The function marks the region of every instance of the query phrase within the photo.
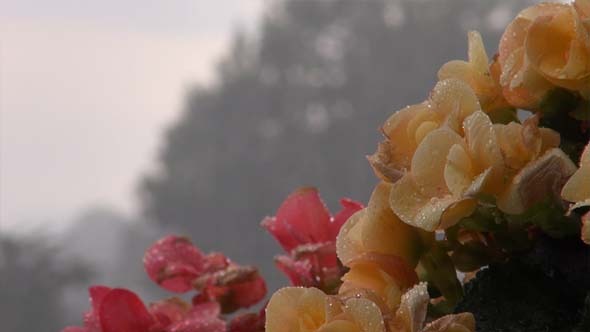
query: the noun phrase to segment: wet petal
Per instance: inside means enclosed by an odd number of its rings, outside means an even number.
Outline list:
[[[580,158],[580,167],[571,177],[564,186],[561,194],[562,198],[571,202],[578,202],[590,200],[590,144],[588,144],[584,150]]]
[[[205,269],[206,260],[202,252],[197,248],[185,237],[173,236],[166,236],[147,249],[143,259],[144,267],[150,279],[169,291],[176,292],[185,292],[192,289],[192,281],[199,276]]]
[[[542,157],[526,165],[512,180],[510,184],[504,192],[498,196],[497,203],[498,208],[506,213],[513,214],[521,214],[535,204],[544,201],[548,198],[554,197],[559,197],[559,193],[568,178],[575,172],[576,168],[572,161],[560,149],[554,148],[545,153]]]
[[[149,331],[150,327],[155,323],[152,317],[143,303],[135,293],[124,289],[113,289],[104,296],[100,305],[99,315],[102,332],[119,332],[123,331],[130,332],[144,332]]]

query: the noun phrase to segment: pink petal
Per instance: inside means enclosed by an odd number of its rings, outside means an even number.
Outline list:
[[[199,276],[204,271],[206,262],[203,253],[186,238],[172,235],[163,238],[158,241],[147,250],[143,260],[145,269],[148,275],[151,279],[162,287],[170,291],[179,293],[186,292],[192,289],[192,281]]]
[[[275,263],[278,269],[284,273],[288,277],[290,281],[293,286],[304,286],[309,287],[314,284],[314,280],[311,271],[312,268],[310,262],[306,261],[295,261],[289,256],[284,255],[280,255],[275,258]]]
[[[255,268],[249,267],[233,266],[223,271],[220,271],[210,275],[204,276],[196,282],[201,290],[201,294],[193,298],[193,304],[198,304],[213,301],[218,302],[221,306],[222,312],[229,313],[241,308],[246,308],[259,302],[266,294],[266,284]]]
[[[100,322],[98,315],[99,309],[104,297],[111,291],[111,288],[104,286],[96,285],[89,288],[89,292],[91,308],[84,316],[84,325],[88,332],[101,332]]]
[[[334,216],[330,225],[331,233],[331,240],[335,241],[341,227],[347,221],[350,216],[365,207],[360,203],[355,201],[347,198],[340,199],[340,202],[343,208]]]
[[[286,251],[290,251],[298,244],[312,243],[329,241],[331,236],[330,231],[330,216],[329,212],[319,196],[317,189],[313,188],[302,188],[292,193],[282,204],[279,208],[275,217],[265,219],[262,224],[277,240]]]
[[[158,322],[160,326],[166,327],[176,322],[183,320],[185,316],[186,316],[190,309],[190,305],[186,303],[180,299],[176,298],[172,298],[160,301],[150,304],[149,311]]]
[[[166,329],[166,332],[226,332],[226,325],[224,321],[219,318],[220,310],[219,304],[214,302],[209,302],[200,304],[194,306],[183,320],[175,323]]]
[[[247,313],[236,317],[231,321],[227,332],[263,332],[264,328],[265,320],[264,315],[252,313]]]
[[[100,323],[102,328],[102,332],[149,332],[151,327],[156,323],[147,310],[143,303],[135,293],[125,289],[114,289],[104,296],[100,305],[99,313]]]

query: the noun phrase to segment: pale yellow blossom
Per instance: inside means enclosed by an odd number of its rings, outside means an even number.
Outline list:
[[[376,152],[368,158],[377,176],[388,182],[394,182],[400,179],[411,166],[413,155],[422,141],[430,132],[443,126],[448,128],[459,134],[463,134],[462,124],[464,119],[474,112],[481,110],[477,97],[468,84],[460,80],[452,78],[438,82],[432,91],[430,98],[425,102],[407,107],[393,114],[382,127],[382,132],[386,139],[379,144]]]
[[[485,113],[477,111],[463,121],[463,136],[447,127],[443,127],[430,132],[421,142],[414,153],[409,171],[398,181],[393,184],[390,197],[390,205],[395,214],[403,221],[413,226],[429,231],[448,228],[472,213],[481,199],[487,200],[492,199],[502,211],[511,214],[519,214],[524,212],[535,204],[556,196],[568,177],[575,171],[575,167],[569,158],[559,149],[559,135],[552,130],[538,128],[538,120],[534,117],[522,124],[515,123],[494,125]]]
[[[337,238],[337,253],[339,258],[346,266],[358,256],[368,253],[374,253],[397,256],[405,260],[413,269],[417,264],[419,259],[426,246],[433,240],[433,234],[428,234],[401,221],[392,211],[389,204],[389,200],[392,184],[381,182],[375,188],[372,194],[367,207],[352,215],[342,227]]]
[[[478,31],[470,31],[468,34],[468,55],[469,61],[454,60],[446,63],[440,69],[438,73],[439,80],[454,78],[465,81],[473,90],[476,94],[483,110],[487,112],[493,111],[501,108],[510,107],[502,94],[502,89],[499,83],[500,68],[496,59],[490,64],[481,36]]]
[[[577,5],[557,3],[543,3],[532,6],[522,11],[507,27],[501,39],[499,49],[499,60],[502,72],[500,80],[506,99],[514,106],[522,108],[535,109],[547,91],[555,87],[560,87],[580,92],[584,96],[588,96],[590,92],[589,84],[590,80],[590,40],[586,24],[583,19],[588,8],[586,0]]]
[[[278,290],[271,298],[266,309],[266,323],[265,327],[267,332],[411,332],[475,332],[475,321],[471,313],[464,313],[445,316],[425,325],[427,310],[430,299],[428,293],[426,284],[422,283],[415,286],[403,294],[399,307],[392,311],[380,308],[371,298],[371,294],[359,292],[352,296],[330,296],[315,288],[289,287]]]
[[[316,288],[286,287],[275,292],[268,303],[266,310],[266,320],[265,331],[270,332],[386,332],[385,325],[380,308],[367,298],[350,298],[343,301],[333,296],[328,296]]]

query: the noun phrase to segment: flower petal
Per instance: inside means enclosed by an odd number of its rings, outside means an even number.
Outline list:
[[[99,314],[100,323],[102,328],[102,332],[119,332],[123,331],[130,332],[147,332],[155,322],[143,303],[135,293],[124,289],[113,289],[104,296],[100,305]]]
[[[403,221],[408,224],[431,232],[437,229],[443,229],[453,225],[463,218],[472,214],[476,206],[476,200],[467,198],[458,198],[449,194],[442,197],[425,196],[418,188],[411,175],[408,174],[399,181],[392,185],[390,200],[390,205],[395,214]]]
[[[287,287],[281,289],[274,293],[269,302],[266,309],[266,321],[265,328],[267,332],[288,332],[315,331],[321,326],[326,323],[325,309],[327,296],[322,292],[315,288]]]
[[[262,226],[266,228],[277,240],[284,249],[288,252],[298,245],[309,243],[327,242],[334,239],[329,238],[333,235],[330,228],[330,222],[331,218],[329,212],[319,196],[317,189],[313,188],[300,188],[291,194],[280,206],[274,218],[267,218],[262,222]]]
[[[549,198],[559,197],[562,188],[568,178],[575,172],[576,168],[574,164],[564,152],[557,148],[548,151],[538,159],[528,164],[517,174],[504,192],[498,196],[497,203],[498,208],[506,213],[513,214],[520,214],[524,212],[535,204],[542,202]]]
[[[169,291],[182,293],[192,289],[192,281],[199,276],[204,271],[206,262],[205,258],[202,252],[197,248],[185,237],[173,236],[166,236],[147,249],[143,259],[145,269],[150,279]]]

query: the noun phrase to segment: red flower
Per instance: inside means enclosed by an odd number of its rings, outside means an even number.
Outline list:
[[[259,313],[249,313],[240,315],[234,318],[230,323],[228,328],[228,332],[265,332],[265,308],[262,308]]]
[[[178,299],[171,299],[153,304],[148,310],[138,296],[129,290],[117,288],[113,289],[102,286],[94,286],[89,289],[92,308],[85,316],[84,327],[67,327],[61,332],[190,332],[226,332],[225,322],[219,319],[219,305],[215,303],[205,303],[192,307]]]
[[[193,289],[192,282],[204,273],[217,270],[222,269],[228,266],[229,262],[227,258],[220,254],[205,255],[186,238],[172,235],[163,238],[158,241],[147,250],[143,260],[145,269],[149,277],[156,283],[167,290],[180,293]]]
[[[289,255],[279,255],[275,259],[278,268],[287,275],[293,285],[318,287],[326,291],[332,291],[339,281],[342,272],[337,259],[335,248],[335,241],[341,227],[352,214],[363,208],[362,204],[349,199],[341,199],[342,210],[332,217],[315,188],[302,188],[291,194],[280,206],[275,217],[267,217],[260,224],[270,232]]]
[[[226,269],[203,277],[195,281],[195,287],[201,290],[201,293],[193,299],[193,303],[197,303],[214,301],[219,303],[223,313],[229,313],[241,308],[247,308],[257,303],[265,297],[267,289],[265,281],[254,267],[244,267],[233,265]]]

